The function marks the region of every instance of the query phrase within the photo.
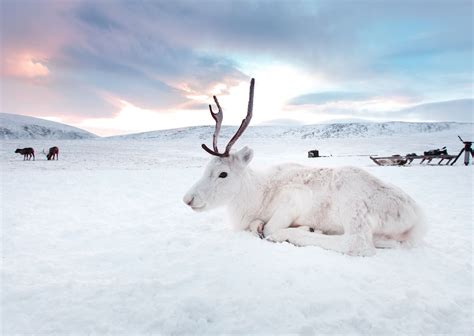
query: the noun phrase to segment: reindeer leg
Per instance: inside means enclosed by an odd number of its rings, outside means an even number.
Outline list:
[[[262,220],[258,219],[252,221],[249,226],[248,229],[253,233],[259,236],[259,238],[263,239],[264,238],[263,233],[264,226],[265,224]]]
[[[297,227],[293,227],[301,230],[304,230],[310,232],[314,232],[322,234],[324,233],[320,230],[315,229],[309,226],[295,226]]]
[[[294,220],[294,215],[287,210],[288,209],[283,210],[279,209],[273,215],[267,223],[265,224],[263,234],[264,232],[264,237],[268,237],[274,233],[283,229],[289,228]],[[299,230],[302,231],[304,230]]]
[[[335,235],[327,235],[310,232],[296,228],[286,228],[278,231],[269,236],[267,239],[274,242],[282,242],[287,241],[298,246],[318,246],[328,250],[332,250],[338,252],[355,256],[371,256],[375,254],[375,248],[370,237],[372,233]]]
[[[325,249],[336,251],[341,253],[345,253],[347,249],[345,248],[343,240],[342,235],[336,236],[325,235],[306,231],[295,228],[289,228],[280,230],[267,237],[268,240],[275,242],[284,242],[286,241],[298,246],[317,246],[321,247]]]

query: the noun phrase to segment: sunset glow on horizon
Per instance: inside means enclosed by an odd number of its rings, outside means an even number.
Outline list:
[[[253,125],[289,121],[306,124],[342,119],[425,121],[473,121],[473,5],[471,1],[356,1],[352,2],[338,1],[207,1],[203,3],[185,1],[178,4],[168,1],[141,2],[43,1],[2,1],[2,95],[1,112],[33,116],[66,123],[103,136],[198,125],[212,124],[207,105],[213,103],[212,95],[217,95],[224,110],[224,124],[235,125],[240,123],[246,109],[250,77],[256,79]],[[450,106],[456,106],[457,114],[453,116]]]

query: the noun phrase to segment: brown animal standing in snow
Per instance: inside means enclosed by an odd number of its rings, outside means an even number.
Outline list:
[[[32,156],[34,161],[35,160],[34,149],[32,148],[25,148],[21,149],[17,149],[16,148],[15,153],[19,153],[23,155],[24,156],[24,160],[30,160]]]
[[[59,150],[59,148],[55,146],[50,148],[48,153],[46,153],[43,149],[43,154],[45,154],[47,158],[47,160],[55,160],[55,157],[57,161],[58,160]]]

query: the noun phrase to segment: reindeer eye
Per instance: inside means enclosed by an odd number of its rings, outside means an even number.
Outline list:
[[[222,172],[219,174],[219,178],[226,178],[228,174],[226,172]]]

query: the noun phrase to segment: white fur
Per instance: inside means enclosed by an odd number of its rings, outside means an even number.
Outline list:
[[[376,247],[385,248],[397,247],[401,244],[411,246],[420,240],[425,230],[421,213],[414,200],[398,188],[388,185],[361,169],[353,167],[333,168],[315,168],[292,164],[277,165],[266,172],[258,173],[247,166],[254,154],[251,149],[245,147],[241,150],[224,158],[217,157],[212,159],[206,168],[202,177],[189,191],[182,200],[196,211],[208,210],[218,206],[227,205],[230,212],[233,224],[238,229],[249,230],[276,242],[288,241],[299,246],[313,245],[351,255],[374,255]],[[228,174],[226,178],[217,177],[222,171]]]

